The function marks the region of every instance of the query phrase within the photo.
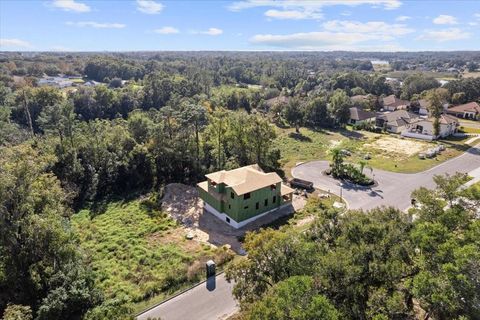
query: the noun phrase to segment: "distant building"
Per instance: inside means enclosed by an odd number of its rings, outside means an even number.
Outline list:
[[[393,111],[406,109],[410,106],[410,102],[405,100],[398,99],[395,95],[391,95],[383,98],[382,102],[383,104],[383,109],[387,111]]]
[[[407,124],[417,121],[419,118],[419,116],[405,110],[398,110],[393,112],[386,112],[378,115],[376,119],[376,126],[384,129],[389,132],[394,133],[400,133],[406,129]]]
[[[460,118],[476,120],[480,120],[480,105],[476,102],[470,102],[470,103],[454,106],[446,110],[447,113],[455,116]]]
[[[366,111],[361,108],[357,107],[353,107],[349,109],[350,111],[350,116],[349,123],[355,125],[355,124],[370,123],[374,123],[376,118],[376,114],[372,112]]]
[[[439,128],[439,134],[437,135],[434,134],[434,118],[423,119],[419,119],[406,125],[406,130],[402,132],[402,136],[415,138],[427,140],[433,140],[439,138],[444,138],[456,133],[459,124],[456,118],[448,115],[442,114],[439,120],[440,127]]]
[[[281,207],[291,204],[293,193],[293,189],[283,184],[281,178],[275,173],[264,173],[259,166],[255,164],[228,171],[223,170],[206,175],[207,180],[198,184],[198,188],[200,197],[204,202],[204,209],[235,228],[239,228],[271,212],[275,211]]]

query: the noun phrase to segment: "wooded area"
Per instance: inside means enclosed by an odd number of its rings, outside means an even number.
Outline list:
[[[176,52],[99,54],[85,53],[0,54],[0,312],[7,320],[23,314],[24,319],[97,319],[129,317],[124,306],[131,301],[108,297],[96,284],[100,276],[91,270],[89,256],[77,249],[79,237],[71,227],[71,217],[84,208],[93,216],[102,215],[109,202],[147,195],[157,203],[164,185],[175,182],[193,185],[209,172],[257,163],[266,171],[275,171],[284,176],[279,162],[281,155],[275,141],[276,127],[296,127],[300,139],[302,126],[317,130],[345,127],[354,95],[396,96],[411,100],[443,98],[454,104],[480,100],[480,78],[454,78],[442,87],[438,80],[414,70],[403,80],[403,86],[389,84],[384,73],[375,72],[368,58],[388,59],[396,70],[404,70],[407,65],[421,65],[430,68],[472,68],[471,63],[480,63],[480,55],[474,52],[422,53],[268,53]],[[318,215],[315,224],[304,234],[286,228],[281,231],[266,230],[246,237],[245,245],[250,257],[232,265],[229,275],[237,281],[236,292],[248,319],[411,319],[418,304],[433,319],[475,319],[479,317],[480,225],[465,205],[452,202],[448,209],[428,191],[419,189],[417,198],[424,206],[413,213],[419,218],[413,222],[396,210],[385,208],[365,213],[349,212],[344,215],[315,205]],[[39,85],[39,78],[60,73],[101,82],[94,86],[81,85],[65,88]],[[451,189],[461,178],[438,180],[438,192],[447,197],[457,196]],[[375,111],[381,107],[377,98],[364,103],[365,109]],[[284,310],[284,304],[294,305],[291,310]],[[469,196],[478,200],[478,193]]]

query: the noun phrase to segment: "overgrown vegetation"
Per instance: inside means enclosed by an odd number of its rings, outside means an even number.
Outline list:
[[[87,319],[126,318],[136,309],[135,304],[159,295],[162,297],[204,277],[204,262],[213,258],[220,266],[231,258],[232,254],[225,248],[214,249],[209,245],[186,239],[186,231],[164,213],[147,207],[143,201],[136,200],[127,202],[113,202],[108,205],[104,213],[97,215],[89,210],[82,210],[72,218],[74,230],[78,233],[79,247],[84,253],[92,269],[97,287],[103,291],[106,301],[87,315]],[[119,302],[120,309],[115,313],[108,306]]]
[[[375,209],[368,212],[351,211],[341,214],[335,210],[318,207],[315,222],[305,231],[290,227],[275,231],[267,229],[247,235],[245,243],[249,256],[236,261],[229,267],[227,275],[236,281],[234,293],[241,303],[242,311],[241,319],[259,319],[259,315],[268,315],[268,319],[316,319],[316,316],[305,317],[318,311],[327,319],[410,319],[418,317],[425,319],[476,319],[480,314],[479,302],[480,298],[478,267],[480,243],[479,222],[470,206],[455,201],[448,208],[440,197],[458,198],[462,192],[457,188],[466,181],[462,174],[450,177],[436,176],[437,190],[421,188],[414,193],[419,205],[408,215],[392,208]],[[298,305],[303,305],[303,312],[295,312]],[[298,296],[306,297],[300,303]]]

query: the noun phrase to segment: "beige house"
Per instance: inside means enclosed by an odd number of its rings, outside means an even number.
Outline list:
[[[417,115],[409,112],[405,110],[399,110],[392,112],[386,112],[376,117],[376,127],[382,128],[388,132],[395,133],[400,133],[406,129],[408,124],[416,121],[421,118]]]
[[[353,107],[349,109],[350,113],[350,117],[349,122],[350,124],[355,125],[366,123],[374,123],[376,118],[376,114],[372,112],[366,111],[361,108],[357,107]]]
[[[480,118],[480,105],[476,102],[471,102],[469,103],[452,107],[447,110],[447,113],[453,115],[457,117],[468,119],[479,120]]]
[[[410,103],[409,101],[398,99],[395,95],[391,95],[383,98],[382,102],[384,111],[388,111],[405,110],[409,107]]]
[[[402,132],[402,136],[422,139],[427,140],[431,140],[439,138],[444,138],[456,133],[459,124],[458,120],[454,117],[448,115],[442,114],[439,120],[440,124],[439,136],[434,135],[434,118],[423,119],[410,123],[406,125],[406,130]]]

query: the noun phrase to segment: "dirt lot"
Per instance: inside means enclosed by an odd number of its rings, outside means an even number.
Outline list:
[[[184,225],[182,235],[176,234],[171,237],[184,237],[188,234],[192,235],[196,241],[217,246],[228,244],[232,249],[238,253],[242,252],[241,244],[238,238],[242,236],[248,231],[255,230],[280,218],[288,215],[303,208],[306,202],[305,197],[298,195],[294,195],[292,206],[283,207],[276,212],[266,215],[239,229],[235,229],[217,218],[213,215],[203,210],[203,203],[198,197],[198,193],[195,187],[174,183],[166,186],[165,190],[165,194],[162,200],[162,210],[170,214],[176,220]]]
[[[422,151],[427,150],[430,146],[429,144],[424,142],[406,139],[400,139],[392,137],[383,137],[370,144],[365,144],[363,148],[373,148],[381,150],[388,153],[394,153],[410,157]]]

